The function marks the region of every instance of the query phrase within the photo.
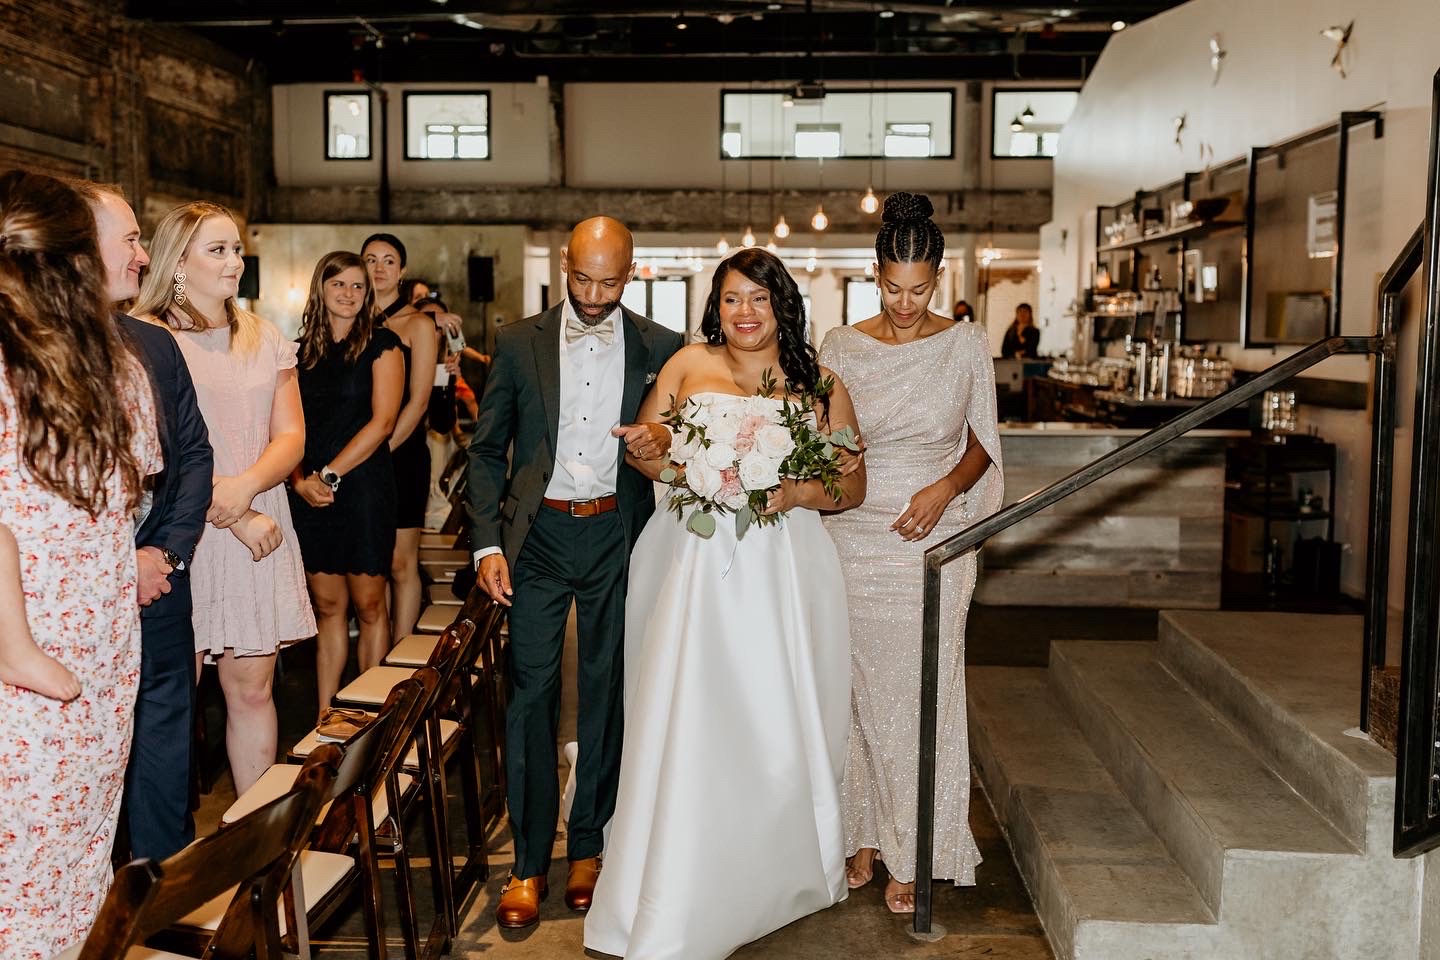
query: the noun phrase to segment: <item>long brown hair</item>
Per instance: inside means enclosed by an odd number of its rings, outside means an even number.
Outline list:
[[[142,471],[131,446],[135,428],[118,396],[144,387],[142,372],[122,342],[104,287],[105,271],[98,252],[93,215],[83,198],[73,188],[50,176],[15,170],[0,176],[0,352],[7,381],[14,396],[21,461],[38,485],[94,517],[109,507],[105,484],[118,472],[131,510],[140,501]]]
[[[374,288],[362,257],[349,251],[333,251],[323,256],[317,263],[313,273],[299,334],[299,363],[303,369],[312,369],[334,348],[343,348],[346,362],[352,365],[356,363],[370,341],[376,327],[378,314],[374,302]],[[360,309],[346,337],[338,343],[333,341],[323,296],[325,283],[339,273],[357,267],[365,278],[365,291]]]
[[[173,302],[174,276],[200,225],[208,219],[223,217],[239,225],[235,215],[223,206],[203,201],[193,201],[172,209],[158,224],[149,249],[151,260],[133,309],[136,315],[154,318],[176,330],[205,330],[211,319],[202,315],[188,299],[183,305]],[[230,348],[247,354],[259,347],[263,321],[256,315],[240,308],[232,297],[224,301],[225,317],[232,331]]]

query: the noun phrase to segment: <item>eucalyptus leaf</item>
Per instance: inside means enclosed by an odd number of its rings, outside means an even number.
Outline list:
[[[826,441],[823,446],[822,451],[824,456],[827,458],[833,457],[835,454],[834,446],[828,441]]]
[[[737,541],[741,540],[750,526],[754,518],[753,510],[748,505],[738,510],[735,515],[735,533]]]
[[[674,482],[678,476],[678,473],[674,467],[667,466],[660,472],[659,477],[660,481],[668,484]]]
[[[687,525],[687,529],[704,539],[708,539],[715,533],[716,523],[714,517],[707,513],[698,510],[691,515]]]

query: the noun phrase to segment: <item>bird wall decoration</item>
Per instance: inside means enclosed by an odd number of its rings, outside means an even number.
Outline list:
[[[1344,26],[1333,25],[1321,31],[1322,36],[1335,43],[1336,47],[1330,65],[1344,80],[1347,76],[1344,64],[1344,53],[1350,39],[1355,23],[1354,19]]]
[[[1222,65],[1228,52],[1223,48],[1221,35],[1215,34],[1209,39],[1210,59],[1210,66],[1212,70],[1212,86],[1218,84]]]

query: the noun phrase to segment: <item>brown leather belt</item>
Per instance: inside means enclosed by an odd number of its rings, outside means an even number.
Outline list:
[[[548,498],[542,498],[542,503],[546,506],[559,511],[568,513],[571,517],[593,517],[618,509],[618,500],[614,494],[588,500],[564,500]]]

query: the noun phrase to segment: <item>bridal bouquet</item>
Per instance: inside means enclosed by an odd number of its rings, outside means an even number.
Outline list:
[[[705,539],[716,530],[716,517],[734,513],[737,540],[741,539],[752,524],[774,524],[782,514],[764,514],[769,492],[779,486],[783,479],[819,479],[827,493],[839,500],[840,450],[859,451],[856,435],[849,425],[827,434],[815,428],[811,414],[817,402],[833,389],[833,378],[826,378],[812,391],[804,391],[777,402],[769,396],[777,385],[767,370],[757,394],[725,405],[704,405],[692,397],[677,408],[674,401],[665,422],[674,434],[670,455],[671,463],[659,476],[672,487],[668,508],[680,516],[692,506],[686,529]]]

